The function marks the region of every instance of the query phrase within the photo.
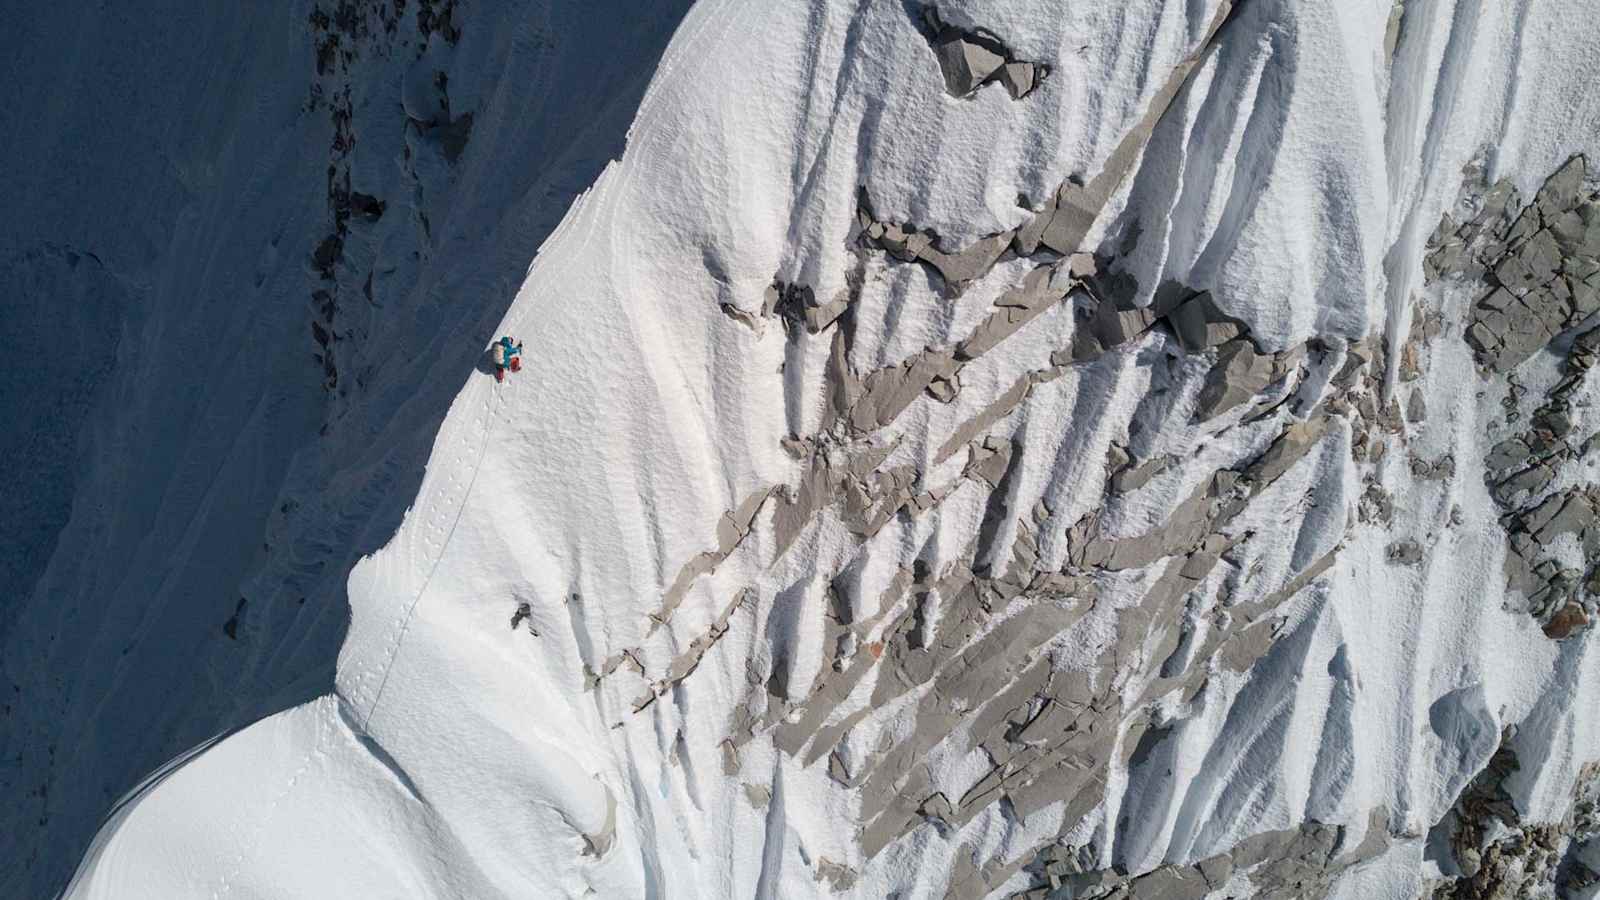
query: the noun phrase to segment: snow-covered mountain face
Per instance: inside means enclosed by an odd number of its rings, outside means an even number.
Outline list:
[[[438,426],[545,237],[622,146],[639,99],[688,3],[340,2],[58,4],[10,17],[0,61],[6,77],[0,231],[0,407],[10,421],[0,437],[0,574],[0,897],[45,897],[63,886],[116,799],[169,759],[219,733],[328,692],[349,619],[346,585],[351,565],[389,540],[415,494]]]
[[[329,561],[383,544],[348,574],[349,619],[330,691],[172,761],[113,811],[67,891],[71,897],[534,896],[1593,897],[1600,865],[1597,615],[1600,495],[1592,471],[1592,366],[1600,351],[1600,207],[1587,161],[1600,152],[1600,98],[1587,89],[1600,20],[1578,4],[1411,2],[795,3],[701,0],[682,20],[635,112],[622,158],[605,169],[543,244],[497,328],[441,314],[365,312],[370,359],[425,345],[454,397],[436,428],[420,411],[400,420],[433,442],[423,477],[347,476],[410,505],[401,522],[337,478],[299,513]],[[382,77],[409,123],[398,169],[428,157],[457,196],[524,209],[497,191],[516,169],[527,83],[488,77],[469,126],[432,52],[460,61],[530,44],[463,25],[457,43],[430,36],[420,64],[356,61],[339,70],[354,95]],[[313,289],[325,272],[336,312],[365,302],[374,207],[359,168],[309,206],[357,236],[310,243]],[[293,657],[274,610],[313,572],[253,567],[235,627]],[[458,214],[437,255],[529,252],[538,228],[480,232],[477,209]],[[500,384],[470,363],[495,332],[525,340],[524,370]],[[408,398],[397,384],[335,404],[356,422],[389,421]],[[340,472],[384,442],[382,429],[347,432]],[[88,759],[107,704],[74,718]],[[565,56],[562,78],[594,90],[590,60]],[[492,121],[506,171],[475,156]],[[570,23],[609,41],[622,17]],[[200,504],[235,497],[225,478]]]

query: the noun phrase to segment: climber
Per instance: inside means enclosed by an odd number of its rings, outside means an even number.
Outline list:
[[[491,345],[490,351],[497,382],[503,382],[507,368],[514,373],[520,371],[520,356],[522,349],[522,344],[509,336],[504,336]]]

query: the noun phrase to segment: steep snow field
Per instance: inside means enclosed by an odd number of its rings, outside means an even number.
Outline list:
[[[638,106],[625,146],[549,234],[512,228],[496,246],[543,240],[508,312],[492,333],[442,315],[375,327],[366,352],[390,358],[389,339],[479,347],[494,332],[526,340],[524,370],[504,383],[442,363],[429,372],[458,386],[402,523],[348,575],[350,618],[331,693],[265,718],[169,766],[118,804],[66,892],[70,897],[535,896],[1089,896],[1139,875],[1185,885],[1175,896],[1270,896],[1274,877],[1306,896],[1416,897],[1431,879],[1463,875],[1452,835],[1502,751],[1521,767],[1492,785],[1528,826],[1563,819],[1600,748],[1594,628],[1554,640],[1505,582],[1507,535],[1484,479],[1484,455],[1510,433],[1501,399],[1533,409],[1480,367],[1461,335],[1478,284],[1424,279],[1423,260],[1442,215],[1502,176],[1528,198],[1576,152],[1600,161],[1600,99],[1587,89],[1600,23],[1581,3],[1474,4],[1349,2],[939,3],[938,19],[956,29],[984,29],[1049,75],[1020,99],[996,82],[952,98],[920,8],[910,4],[699,2],[684,17]],[[1006,234],[965,279],[899,252],[918,228],[945,254]],[[460,165],[483,203],[533,159],[485,169],[477,124]],[[1269,375],[1222,409],[1207,392],[1229,359],[1256,359]],[[1209,290],[1223,336],[1195,347],[1173,304]],[[297,572],[261,565],[249,590],[282,604]],[[1556,356],[1541,352],[1516,374],[1532,395],[1557,382]],[[482,253],[470,206],[437,253]],[[353,500],[337,489],[307,515],[338,519]],[[502,76],[479,94],[513,105],[523,86]],[[1443,317],[1441,334],[1412,344],[1425,308]],[[1583,547],[1563,534],[1562,559],[1586,567]],[[1034,222],[1049,222],[1041,250],[1020,241]],[[515,144],[515,113],[501,113],[495,135]],[[1086,210],[1083,234],[1057,223]]]

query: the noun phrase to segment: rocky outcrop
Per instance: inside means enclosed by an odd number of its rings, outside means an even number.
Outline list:
[[[1600,876],[1594,869],[1590,851],[1600,839],[1600,760],[1583,766],[1566,812],[1554,822],[1526,822],[1505,786],[1508,779],[1522,767],[1512,747],[1514,732],[1508,727],[1488,764],[1465,788],[1451,811],[1434,832],[1448,846],[1456,871],[1428,885],[1424,897],[1428,900],[1496,900],[1534,896],[1592,897]]]
[[[1510,548],[1506,563],[1508,584],[1526,595],[1530,614],[1541,622],[1548,636],[1561,640],[1586,626],[1594,611],[1596,596],[1586,585],[1582,571],[1566,567],[1558,558],[1545,556],[1560,537],[1575,537],[1589,560],[1600,551],[1600,495],[1594,488],[1560,490],[1526,510],[1510,514],[1503,520],[1509,533]]]
[[[1033,886],[1012,896],[1032,900],[1071,898],[1075,900],[1199,900],[1219,896],[1302,897],[1325,896],[1337,876],[1380,855],[1390,844],[1386,813],[1375,808],[1362,831],[1342,826],[1308,823],[1295,828],[1263,832],[1240,843],[1232,849],[1186,865],[1167,865],[1134,877],[1114,870],[1089,870],[1085,863],[1095,855],[1086,848],[1066,845],[1044,848],[1024,870],[1036,880]]]
[[[827,302],[819,302],[810,287],[776,281],[765,291],[760,314],[747,313],[725,304],[724,310],[737,319],[753,328],[762,320],[776,316],[790,331],[801,329],[810,334],[819,333],[833,323],[845,312],[850,299],[849,295],[838,296]]]
[[[1505,215],[1515,203],[1515,190],[1505,181],[1493,188],[1476,218],[1457,228],[1447,216],[1435,235],[1426,267],[1435,274],[1456,269],[1475,271],[1480,264],[1486,272],[1487,291],[1475,305],[1465,334],[1483,365],[1495,372],[1508,372],[1550,343],[1557,335],[1600,310],[1600,199],[1585,190],[1586,160],[1577,155],[1547,180],[1534,199],[1512,220]],[[1476,255],[1474,263],[1464,264],[1463,255]]]
[[[1587,321],[1600,307],[1600,199],[1585,189],[1586,161],[1576,155],[1547,179],[1533,200],[1521,208],[1515,187],[1504,180],[1489,188],[1462,225],[1446,216],[1432,240],[1425,267],[1430,278],[1482,279],[1484,294],[1473,306],[1465,334],[1489,377],[1504,377],[1507,386],[1501,402],[1507,424],[1522,423],[1528,390],[1516,368],[1540,350],[1565,346],[1558,381],[1547,390],[1521,430],[1492,444],[1484,459],[1485,476],[1509,540],[1505,568],[1508,585],[1526,599],[1527,609],[1552,639],[1562,640],[1582,631],[1600,608],[1600,598],[1585,586],[1600,573],[1588,567],[1600,546],[1594,489],[1580,486],[1561,487],[1562,475],[1600,441],[1600,435],[1585,436],[1575,431],[1578,418],[1573,408],[1600,353],[1600,330]],[[1564,536],[1575,538],[1584,551],[1586,573],[1560,558],[1553,545]],[[1428,319],[1424,331],[1439,330]]]
[[[983,897],[1034,858],[1046,883],[1058,839],[1093,816],[1113,773],[1129,765],[1146,735],[1173,726],[1157,709],[1181,709],[1211,688],[1214,674],[1246,672],[1281,640],[1287,606],[1332,569],[1340,547],[1324,548],[1260,590],[1244,586],[1260,550],[1256,533],[1241,523],[1260,498],[1343,434],[1355,407],[1286,404],[1299,375],[1337,363],[1334,353],[1261,349],[1221,297],[1169,283],[1143,308],[1115,253],[1080,248],[1086,228],[1195,61],[1189,59],[1155,101],[1153,113],[1090,186],[1070,180],[1022,227],[954,247],[915,225],[885,220],[862,192],[853,237],[857,254],[925,268],[950,295],[996,274],[999,262],[1028,261],[967,332],[867,371],[853,367],[858,286],[823,304],[804,286],[775,283],[748,324],[776,316],[788,327],[791,343],[826,342],[824,401],[819,427],[783,441],[800,474],[757,512],[737,514],[721,546],[683,567],[656,621],[670,629],[667,613],[751,531],[770,521],[772,567],[819,529],[843,528],[855,553],[796,590],[817,593],[818,659],[759,653],[720,664],[744,667],[746,689],[720,742],[723,771],[737,774],[750,747],[763,742],[861,798],[855,848],[868,861],[922,827],[948,833],[989,814],[1022,823],[1065,800],[1060,830],[1031,853],[987,858],[967,847],[950,878],[950,896]],[[1031,439],[1006,424],[1015,411],[1058,378],[1082,377],[1156,347],[1168,362],[1164,391],[1195,424],[1186,444],[1139,456],[1126,436],[1115,441],[1095,511],[1068,517],[1041,499],[1018,506],[1013,497]],[[1264,886],[1311,888],[1384,848],[1388,832],[1379,821],[1359,848],[1346,847],[1345,828],[1318,825],[1252,837],[1218,860],[1139,875],[1141,891],[1202,889],[1238,874]],[[991,360],[1016,335],[1049,313],[1070,313],[1071,338],[930,444],[926,458],[900,451],[908,411],[955,399],[969,367]],[[848,573],[882,541],[890,522],[917,523],[960,497],[979,499],[983,520],[972,545],[935,567],[918,561],[899,568],[883,588],[867,593]],[[639,715],[683,685],[708,654],[741,652],[723,638],[743,610],[767,601],[750,592],[695,631],[633,705]],[[1247,424],[1260,434],[1148,522],[1131,524],[1128,510],[1170,470],[1193,477],[1194,459],[1207,439]],[[1094,614],[1111,636],[1083,661],[1062,666],[1050,648]],[[932,752],[971,752],[983,764],[958,776],[923,763]],[[901,710],[894,734],[862,742],[886,710]],[[980,74],[992,59],[963,49],[961,65]],[[752,804],[774,803],[771,788],[746,782]],[[1141,584],[1114,607],[1099,607],[1101,596]],[[1109,891],[1133,879],[1105,874],[1093,882]],[[817,864],[817,877],[840,889],[839,871]]]
[[[859,199],[858,210],[861,243],[868,248],[882,250],[895,259],[904,262],[920,262],[939,274],[948,287],[957,288],[987,273],[1012,245],[1012,232],[1006,232],[983,238],[965,247],[947,251],[941,248],[938,236],[929,231],[922,231],[911,225],[877,220],[870,205],[870,201],[863,190]]]
[[[1002,84],[1013,100],[1019,100],[1032,93],[1051,72],[1045,64],[1017,59],[999,37],[983,29],[963,30],[945,23],[933,6],[921,8],[919,25],[938,59],[948,93],[953,97],[964,98],[972,96],[984,85],[995,83]]]
[[[1209,291],[1202,291],[1180,302],[1165,316],[1182,347],[1191,352],[1198,352],[1216,347],[1243,336],[1248,330],[1248,326],[1219,307]]]
[[[1313,562],[1277,591],[1247,604],[1214,597],[1201,605],[1217,618],[1198,631],[1184,599],[1249,547],[1250,535],[1229,528],[1255,497],[1286,474],[1326,435],[1331,422],[1321,416],[1289,421],[1262,451],[1215,475],[1152,531],[1137,536],[1111,537],[1095,516],[1064,524],[1043,503],[1014,519],[1009,555],[980,543],[966,559],[937,571],[904,570],[862,618],[850,613],[862,603],[831,600],[818,677],[808,689],[783,679],[759,659],[749,660],[752,696],[736,709],[727,754],[767,733],[781,751],[810,763],[826,758],[832,779],[863,793],[861,851],[869,857],[917,827],[934,822],[958,828],[998,802],[1020,819],[1061,797],[1079,797],[1068,822],[1088,815],[1111,766],[1121,764],[1148,725],[1144,705],[1167,695],[1186,702],[1204,688],[1208,664],[1242,672],[1273,646],[1275,612],[1331,566],[1332,552]],[[799,488],[780,494],[775,519],[781,549],[819,514],[834,508],[865,542],[893,514],[921,517],[967,484],[991,493],[994,536],[1007,512],[1002,500],[1018,450],[1014,442],[983,433],[1000,422],[1004,414],[981,416],[975,427],[947,443],[942,457],[965,445],[970,455],[959,484],[919,488],[923,474],[884,465],[891,448],[863,444],[853,450],[814,441],[795,441],[809,463]],[[1119,638],[1088,671],[1057,671],[1042,650],[1051,637],[1070,630],[1090,609],[1099,584],[1112,573],[1148,568],[1155,578],[1143,601],[1119,616]],[[915,762],[970,719],[951,710],[980,709],[972,734],[993,767],[973,784],[942,784]],[[841,756],[842,741],[875,710],[891,707],[920,690],[910,733],[863,756]],[[1107,494],[1137,490],[1170,462],[1162,459],[1138,465],[1123,452]],[[976,896],[1005,876],[1006,867],[976,868],[956,895]],[[894,419],[880,420],[881,411],[905,405],[873,402],[874,415],[860,418],[847,406],[848,422],[868,434]],[[1047,565],[1040,545],[1051,534],[1066,541],[1065,565]],[[1130,678],[1145,685],[1135,704],[1119,698],[1111,685]],[[893,392],[915,399],[917,363],[892,370],[911,387]],[[1007,412],[1026,396],[1026,387],[997,402]],[[1122,720],[1127,735],[1103,728],[1108,719]],[[1061,359],[1060,368],[1093,364],[1090,360]]]
[[[1275,354],[1259,353],[1249,339],[1231,340],[1222,346],[1215,362],[1206,376],[1205,383],[1198,397],[1194,417],[1196,421],[1207,421],[1261,395],[1269,385],[1286,377],[1302,355],[1298,349]]]

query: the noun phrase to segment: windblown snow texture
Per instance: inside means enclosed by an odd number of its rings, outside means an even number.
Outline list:
[[[1600,665],[1594,656],[1600,502],[1589,464],[1600,214],[1589,160],[1600,160],[1600,99],[1584,89],[1600,25],[1576,4],[1241,2],[781,4],[702,0],[682,20],[637,108],[625,145],[544,242],[494,330],[372,313],[374,355],[401,337],[462,348],[450,403],[402,522],[348,574],[349,623],[329,691],[178,759],[118,805],[79,866],[68,896],[1332,896],[1336,898],[1594,895]],[[517,144],[518,98],[544,89],[506,78],[470,118],[433,61],[399,79],[409,161],[434,157],[454,191],[493,192],[507,176],[474,155],[485,132]],[[391,221],[353,163],[336,85],[315,99],[333,109],[332,234],[308,245],[312,286],[339,312],[362,301],[362,228]],[[462,5],[430,5],[424,60],[493,41]],[[257,641],[273,620],[250,617],[295,572],[264,567],[228,613]],[[525,340],[524,370],[500,385],[469,362],[499,332]],[[342,36],[316,65],[364,82]],[[463,209],[450,245],[475,249],[480,212]],[[324,345],[322,378],[345,384],[352,370]],[[338,522],[351,499],[333,493],[308,515]],[[366,422],[382,401],[354,394],[338,407]],[[380,14],[362,38],[397,54]],[[370,550],[337,530],[323,539],[344,553]]]

